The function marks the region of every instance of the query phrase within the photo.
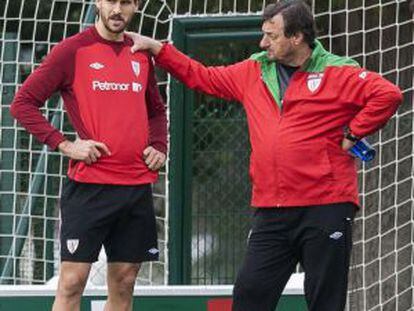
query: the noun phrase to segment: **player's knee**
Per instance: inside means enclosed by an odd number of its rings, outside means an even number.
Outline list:
[[[134,286],[136,279],[136,275],[134,274],[132,275],[127,275],[123,277],[120,281],[120,287],[124,289],[125,290],[132,290]]]
[[[234,284],[233,294],[235,298],[238,297],[250,297],[251,299],[263,297],[267,293],[265,292],[271,291],[271,288],[266,288],[260,280],[253,279],[251,278],[239,277],[236,281],[235,286]]]
[[[136,279],[136,273],[127,273],[123,275],[119,275],[114,281],[113,284],[116,291],[121,295],[129,295],[132,293]]]
[[[81,296],[82,293],[85,285],[86,279],[84,276],[75,272],[66,272],[60,276],[59,285],[58,290],[59,294],[67,298],[71,298],[79,296]]]
[[[249,278],[241,278],[239,277],[236,282],[234,286],[233,293],[233,302],[232,311],[246,311],[257,310],[266,311],[275,310],[276,304],[278,299],[275,293],[275,288],[273,288],[262,281]]]

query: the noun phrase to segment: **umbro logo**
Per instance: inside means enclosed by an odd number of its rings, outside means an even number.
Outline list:
[[[96,69],[94,70],[99,70],[105,67],[104,65],[98,62],[94,62],[96,63],[92,63],[88,66],[91,68]]]
[[[365,71],[363,71],[359,74],[359,78],[364,79],[366,79],[368,73]]]
[[[157,254],[158,252],[159,254],[159,250],[156,248],[152,248],[148,250],[148,254],[149,253],[153,255]]]
[[[331,239],[337,240],[340,239],[343,235],[343,233],[338,231],[333,233],[329,236]]]

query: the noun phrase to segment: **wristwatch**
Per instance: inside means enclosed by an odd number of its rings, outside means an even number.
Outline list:
[[[360,140],[360,138],[354,135],[348,130],[347,130],[345,134],[345,138],[355,143],[356,142]]]

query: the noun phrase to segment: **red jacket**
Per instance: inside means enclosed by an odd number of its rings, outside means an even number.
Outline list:
[[[246,112],[252,150],[250,165],[250,174],[253,186],[252,205],[257,207],[301,206],[342,202],[351,202],[358,204],[357,172],[354,158],[340,148],[344,134],[344,129],[347,125],[355,136],[362,137],[370,134],[381,128],[394,113],[403,98],[399,89],[376,73],[359,68],[354,61],[331,54],[324,50],[317,40],[310,61],[293,75],[283,100],[280,99],[275,63],[268,61],[265,51],[254,55],[249,59],[226,67],[206,67],[181,53],[171,45],[164,45],[155,62],[191,88],[222,98],[241,102]]]
[[[111,156],[103,156],[95,163],[88,165],[79,161],[70,161],[68,176],[76,181],[88,183],[133,185],[155,182],[158,173],[149,170],[143,159],[143,151],[149,144],[166,153],[167,122],[164,104],[158,92],[154,75],[152,61],[147,53],[130,53],[132,42],[128,37],[122,42],[107,41],[100,36],[94,26],[85,31],[63,41],[53,48],[40,67],[31,74],[16,95],[11,107],[11,113],[24,127],[40,141],[55,149],[65,138],[61,132],[53,127],[42,115],[39,109],[54,92],[60,91],[70,120],[80,138],[96,140],[105,143],[111,152]]]

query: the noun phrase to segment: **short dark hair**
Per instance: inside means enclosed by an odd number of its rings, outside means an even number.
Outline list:
[[[263,21],[268,21],[278,14],[282,15],[284,23],[284,35],[289,38],[298,33],[298,32],[303,33],[305,42],[312,48],[314,47],[314,43],[316,36],[316,29],[314,17],[309,6],[302,0],[281,0],[276,3],[267,5],[264,10],[263,15]]]
[[[94,5],[94,9],[95,15],[98,19],[99,17],[99,10],[95,4]],[[141,4],[140,0],[134,0],[134,3],[138,5]],[[141,0],[143,1],[145,0]]]

